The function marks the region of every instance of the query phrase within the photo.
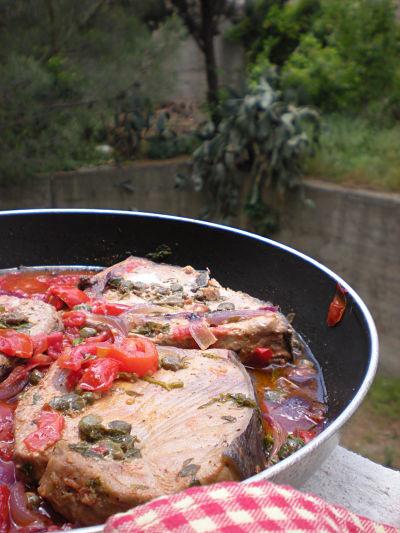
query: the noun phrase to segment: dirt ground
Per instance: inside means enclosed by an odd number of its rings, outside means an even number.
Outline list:
[[[341,445],[368,458],[377,463],[396,469],[400,469],[400,417],[390,416],[374,409],[371,398],[367,399],[345,427],[342,433]]]

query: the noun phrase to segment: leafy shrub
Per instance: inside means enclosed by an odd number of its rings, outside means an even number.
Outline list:
[[[159,24],[157,32],[152,34],[148,27],[136,17],[134,2],[107,2],[87,0],[17,0],[0,0],[0,17],[3,23],[0,37],[0,179],[7,180],[49,171],[69,169],[83,164],[99,162],[103,158],[96,149],[96,143],[105,141],[108,127],[115,114],[126,113],[135,97],[145,97],[155,102],[166,96],[173,83],[172,77],[167,75],[171,65],[164,62],[175,49],[181,37],[181,26],[176,19],[170,18]]]
[[[226,219],[237,214],[243,181],[249,175],[251,179],[251,189],[247,204],[247,209],[258,231],[264,232],[272,229],[270,222],[276,220],[276,215],[264,201],[266,192],[276,190],[281,195],[299,183],[305,156],[310,154],[318,135],[318,113],[308,108],[297,108],[287,104],[282,100],[280,92],[275,90],[266,80],[262,80],[243,97],[233,96],[226,100],[221,111],[222,120],[215,129],[212,125],[205,139],[193,155],[193,169],[191,178],[198,189],[204,189],[208,194],[210,200],[208,216]],[[312,125],[309,131],[305,125],[308,120]]]
[[[258,0],[248,3],[247,15],[230,34],[242,41],[249,49],[250,76],[255,81],[272,65],[278,65],[282,70],[282,84],[290,99],[296,98],[298,103],[318,105],[323,110],[345,110],[358,111],[365,108],[366,103],[385,99],[385,107],[398,113],[400,97],[397,61],[399,50],[399,28],[396,20],[394,0],[303,0],[281,1]]]

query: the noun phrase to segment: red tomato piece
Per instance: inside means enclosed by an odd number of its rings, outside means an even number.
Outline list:
[[[50,294],[46,294],[44,300],[47,303],[51,305],[58,311],[64,308],[64,303],[62,299],[61,299],[57,296]]]
[[[85,326],[87,322],[87,317],[85,313],[81,311],[70,311],[64,313],[62,319],[63,323],[65,327],[76,327],[80,328]]]
[[[33,342],[30,336],[23,333],[17,332],[11,329],[0,329],[0,352],[8,356],[23,358],[28,358],[32,357],[34,348]]]
[[[87,344],[85,343],[74,348],[69,351],[63,353],[57,360],[58,364],[61,368],[67,369],[75,371],[79,371],[88,355],[96,355],[96,344]]]
[[[112,303],[112,302],[97,301],[92,304],[92,312],[95,314],[114,316],[117,316],[126,311],[131,307],[125,304]]]
[[[78,288],[67,285],[52,285],[49,289],[49,294],[60,298],[70,309],[77,305],[89,302],[90,300],[89,296]]]
[[[47,354],[53,357],[58,355],[63,351],[64,345],[64,336],[62,332],[54,332],[47,336],[48,349],[47,347]]]
[[[40,415],[36,422],[38,429],[29,434],[24,440],[26,447],[31,451],[43,451],[57,442],[61,437],[65,422],[63,417],[61,414],[51,411],[41,411]]]
[[[111,387],[119,372],[119,364],[117,361],[110,359],[95,359],[97,360],[90,361],[87,367],[83,372],[82,377],[79,383],[79,387],[83,390],[90,391],[106,391]]]
[[[29,370],[33,369],[31,368],[39,367],[48,366],[52,364],[53,363],[53,359],[49,355],[43,354],[37,354],[32,357],[26,367],[28,371]]]
[[[99,357],[112,359],[118,362],[120,366],[120,371],[125,372],[131,372],[137,374],[138,377],[154,374],[158,369],[159,358],[157,349],[154,343],[147,339],[131,338],[124,338],[119,345],[103,346],[98,345],[97,350],[97,356]]]
[[[347,303],[345,295],[347,291],[342,287],[337,283],[336,293],[329,307],[327,318],[327,325],[332,327],[339,323],[342,319],[346,308]]]
[[[10,530],[9,501],[10,497],[10,492],[9,488],[5,485],[1,484],[0,487],[0,533],[8,533]]]

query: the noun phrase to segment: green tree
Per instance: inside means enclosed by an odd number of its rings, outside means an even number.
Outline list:
[[[168,94],[173,82],[167,71],[166,59],[173,54],[181,35],[180,26],[176,18],[166,17],[166,12],[154,10],[158,3],[135,0],[0,0],[0,179],[52,170],[66,169],[93,159],[95,142],[101,139],[102,132],[114,114],[130,108],[132,100],[142,95],[156,102]],[[150,28],[158,27],[154,34]],[[145,21],[138,19],[138,12]]]

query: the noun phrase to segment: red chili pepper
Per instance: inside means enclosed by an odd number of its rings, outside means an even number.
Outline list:
[[[339,323],[342,319],[346,308],[347,303],[345,295],[347,291],[337,283],[336,292],[333,299],[330,304],[327,317],[327,325],[332,327]]]
[[[63,417],[61,414],[51,411],[41,411],[40,415],[36,422],[38,429],[29,434],[23,441],[28,449],[31,451],[43,451],[57,442],[61,437],[65,422]]]
[[[8,533],[10,529],[9,503],[10,493],[9,488],[5,485],[1,484],[0,487],[0,533]]]
[[[106,359],[99,359],[91,361],[83,372],[82,377],[79,383],[79,387],[83,390],[90,391],[106,391],[111,387],[119,372],[119,363],[115,360],[104,358]]]
[[[131,306],[124,304],[113,303],[111,302],[97,301],[92,303],[92,311],[94,314],[114,316],[117,316],[128,310]]]
[[[62,318],[64,326],[67,327],[76,327],[80,328],[85,326],[87,322],[87,317],[85,313],[81,311],[70,311],[64,313]]]

